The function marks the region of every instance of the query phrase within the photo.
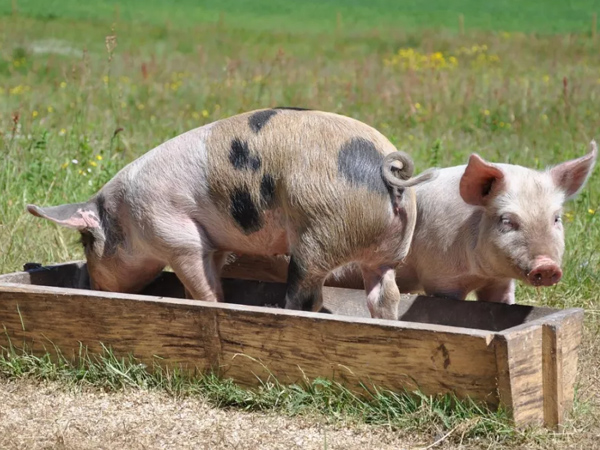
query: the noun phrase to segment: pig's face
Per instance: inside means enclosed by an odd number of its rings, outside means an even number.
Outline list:
[[[33,215],[50,220],[58,225],[77,230],[81,233],[81,240],[84,250],[92,289],[125,293],[136,292],[149,282],[147,267],[140,267],[139,261],[130,256],[123,250],[120,229],[117,223],[110,218],[104,209],[103,202],[96,199],[89,202],[42,208],[34,205],[28,205],[27,210]],[[155,276],[160,267],[150,273]]]
[[[498,186],[500,192],[488,202],[484,211],[479,232],[478,246],[488,262],[494,274],[498,276],[521,279],[534,285],[551,285],[557,283],[562,275],[560,267],[564,250],[564,237],[561,217],[562,207],[565,197],[564,193],[556,187],[548,175],[518,167],[523,170],[514,170],[504,175],[503,186]],[[535,271],[541,263],[547,266],[545,272]]]
[[[461,197],[468,203],[482,208],[482,218],[478,232],[478,264],[494,277],[517,278],[535,286],[548,286],[556,284],[562,277],[561,263],[564,251],[564,232],[561,218],[563,203],[577,194],[584,184],[594,165],[597,153],[596,146],[592,142],[590,153],[582,158],[566,162],[544,172],[536,171],[519,166],[487,163],[477,155],[472,155],[460,183]]]

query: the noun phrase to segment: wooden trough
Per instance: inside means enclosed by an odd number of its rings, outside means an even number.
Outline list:
[[[143,361],[196,372],[211,369],[244,385],[252,386],[272,375],[283,383],[299,382],[305,378],[328,377],[354,389],[362,383],[398,391],[419,389],[426,394],[454,393],[461,398],[469,397],[493,406],[502,405],[510,411],[517,425],[535,424],[555,427],[561,424],[572,405],[583,314],[581,309],[559,310],[548,308],[453,300],[422,296],[403,296],[400,321],[376,320],[369,317],[363,290],[324,287],[324,313],[294,312],[262,305],[282,305],[285,286],[281,283],[249,280],[248,267],[254,267],[259,278],[278,278],[277,274],[259,262],[238,263],[227,266],[223,282],[226,300],[223,304],[185,300],[182,286],[172,272],[165,272],[139,296],[90,290],[85,263],[77,262],[38,268],[0,276],[0,324],[5,331],[0,338],[0,346],[25,346],[38,355],[57,348],[67,357],[76,357],[82,343],[91,352],[101,352],[101,342],[123,356],[130,353]]]

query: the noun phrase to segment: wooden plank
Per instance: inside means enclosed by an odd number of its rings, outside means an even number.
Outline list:
[[[454,391],[457,395],[497,404],[495,350],[490,344],[493,334],[485,331],[426,324],[355,318],[277,309],[107,293],[46,287],[5,284],[0,291],[0,319],[13,345],[29,344],[38,355],[55,345],[70,357],[76,355],[81,343],[93,351],[100,351],[100,343],[111,346],[117,354],[132,353],[143,361],[150,362],[157,356],[163,358],[160,363],[190,371],[212,368],[244,385],[254,385],[271,374],[286,383],[321,377],[330,377],[357,389],[360,382],[371,383],[394,390],[419,388],[428,395]],[[6,347],[6,335],[0,341]]]
[[[338,380],[348,386],[357,387],[360,381],[394,390],[420,388],[426,395],[454,392],[460,397],[468,397],[496,405],[494,352],[489,345],[491,335],[482,335],[477,331],[446,327],[448,331],[435,331],[438,326],[429,325],[416,329],[395,326],[394,322],[378,321],[380,325],[348,319],[343,321],[310,317],[268,317],[263,314],[241,314],[236,311],[221,315],[219,322],[220,334],[231,337],[222,340],[224,360],[230,363],[222,368],[225,374],[243,383],[255,384],[254,376],[264,379],[271,374],[283,382],[299,382],[304,375],[309,378],[322,377]]]
[[[494,331],[501,331],[555,313],[556,309],[518,305],[507,305],[485,302],[468,302],[429,296],[403,295],[399,308],[400,320]],[[256,306],[284,306],[285,285],[280,283],[264,282],[247,279],[222,279],[226,302]],[[0,283],[13,281],[30,284],[75,287],[86,287],[87,273],[84,262],[58,265],[19,273],[0,276]],[[322,312],[358,317],[370,317],[366,302],[366,296],[363,290],[328,287],[323,287],[324,307]],[[183,287],[173,272],[163,272],[159,278],[141,292],[142,295],[165,297],[185,298]]]
[[[495,338],[496,356],[498,383],[498,392],[500,401],[510,412],[516,425],[520,426],[531,425],[540,425],[544,422],[542,360],[542,326],[538,323],[534,323],[515,331],[515,329],[498,333]]]
[[[183,287],[173,272],[165,272],[142,293],[153,297],[72,289],[90,287],[85,262],[79,261],[0,276],[0,319],[14,345],[29,343],[38,354],[58,347],[68,356],[77,355],[81,341],[93,352],[100,351],[100,342],[113,347],[117,354],[133,353],[148,364],[160,355],[162,364],[190,371],[212,369],[246,385],[253,385],[272,374],[284,383],[322,376],[336,379],[355,389],[362,381],[392,389],[417,388],[431,394],[450,392],[495,404],[500,402],[510,409],[518,425],[545,423],[549,428],[562,424],[572,405],[583,312],[580,308],[563,311],[547,308],[479,302],[468,302],[425,296],[403,296],[400,322],[371,320],[369,316],[363,290],[324,287],[324,311],[335,314],[315,314],[260,307],[264,305],[283,305],[285,284],[256,281],[250,272],[246,272],[247,279],[223,279],[226,302],[250,305],[218,304],[162,297],[184,297]],[[0,345],[9,344],[4,334]],[[259,277],[266,278],[265,272],[258,270]]]
[[[68,288],[77,288],[84,289],[89,288],[89,278],[86,267],[85,261],[74,261],[48,266],[42,266],[28,271],[18,272],[0,275],[0,284],[5,283],[15,283],[39,285],[52,286]]]
[[[222,270],[222,276],[228,278],[256,280],[264,281],[285,283],[287,279],[288,258],[282,255],[270,257],[266,257],[247,255],[236,255],[234,261],[228,261]]]
[[[571,309],[569,310],[561,311],[549,317],[543,325],[543,357],[544,395],[544,421],[546,427],[557,428],[563,424],[573,404],[575,377],[576,379],[579,346],[581,342],[582,333],[583,309]]]
[[[155,354],[164,356],[168,364],[188,368],[208,366],[212,350],[207,347],[204,331],[210,324],[205,323],[210,319],[200,314],[191,314],[184,300],[180,303],[131,301],[119,299],[118,295],[106,293],[85,295],[89,291],[73,290],[68,291],[62,288],[28,286],[5,284],[0,291],[0,320],[5,332],[0,337],[0,345],[6,347],[9,343],[18,347],[25,345],[36,354],[52,351],[56,345],[67,358],[72,358],[78,354],[81,342],[93,353],[101,352],[101,343],[111,345],[118,354],[124,355],[130,352],[138,356],[147,363],[151,363]]]
[[[279,255],[270,257],[251,255],[236,255],[234,260],[229,262],[222,268],[222,277],[250,280],[255,280],[284,283],[287,281],[287,271],[289,260],[287,256]],[[361,276],[356,277],[350,272],[347,273],[341,273],[336,279],[332,276],[328,277],[324,284],[325,286],[346,288],[353,289],[363,289],[364,287]]]

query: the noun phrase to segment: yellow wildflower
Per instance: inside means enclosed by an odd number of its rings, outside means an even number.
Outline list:
[[[487,109],[486,108],[483,112],[483,113],[485,116],[489,116],[490,115],[490,111]]]
[[[34,118],[38,116],[38,111],[35,111],[35,109],[32,113],[32,117]]]
[[[595,215],[595,210],[590,208],[589,210],[588,208],[588,213],[593,215],[594,213]]]
[[[542,78],[544,83],[548,84],[550,79],[549,75],[544,75]]]
[[[60,83],[60,88],[63,88],[63,90],[66,86],[67,85],[66,82],[64,82],[64,81]]]
[[[198,112],[194,111],[192,114],[192,117],[197,120],[200,119],[200,114]]]
[[[209,116],[209,113],[205,108],[202,112],[202,116],[206,118],[207,117]]]
[[[145,109],[145,105],[142,103],[138,103],[137,106],[138,109],[141,110]]]
[[[47,109],[48,113],[52,113],[54,110],[52,106],[48,106]]]
[[[68,168],[69,163],[68,161],[64,163],[61,165],[62,170],[63,168],[64,170],[67,166]]]
[[[417,110],[421,108],[421,104],[419,103],[415,103],[415,105],[414,105]]]
[[[109,76],[108,75],[104,75],[102,78],[102,79],[104,83],[104,84],[108,84],[109,80]]]
[[[63,128],[59,131],[59,135],[62,136],[64,136],[66,134],[66,130],[67,129]]]
[[[96,158],[98,161],[102,161],[103,157],[100,155],[96,155]]]

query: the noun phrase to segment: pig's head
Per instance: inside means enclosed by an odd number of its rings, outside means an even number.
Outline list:
[[[561,218],[563,203],[576,195],[584,185],[592,170],[598,154],[596,143],[592,140],[589,153],[582,157],[562,163],[545,171],[537,171],[520,166],[488,163],[475,154],[471,155],[468,164],[460,181],[460,195],[466,203],[482,208],[482,217],[478,231],[477,252],[478,263],[490,276],[520,279],[534,286],[550,286],[556,284],[562,277],[561,263],[564,250],[564,232]]]
[[[81,237],[81,242],[84,248],[92,289],[106,291],[129,292],[137,292],[148,281],[135,272],[133,259],[123,250],[121,229],[115,217],[107,211],[102,196],[97,196],[87,202],[61,205],[50,207],[41,207],[34,205],[27,205],[27,211],[35,216],[47,219],[59,225],[80,231]]]

